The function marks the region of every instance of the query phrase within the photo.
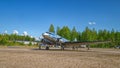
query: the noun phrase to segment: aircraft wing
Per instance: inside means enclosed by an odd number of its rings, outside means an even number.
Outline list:
[[[68,47],[77,46],[77,47],[81,45],[85,45],[96,44],[109,43],[111,41],[90,41],[86,42],[66,42],[62,44],[66,47]]]

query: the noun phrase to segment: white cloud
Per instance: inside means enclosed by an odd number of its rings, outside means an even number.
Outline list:
[[[95,25],[97,23],[95,22],[88,22],[89,25]]]
[[[28,34],[25,30],[23,33],[24,36],[27,36]]]
[[[43,39],[44,37],[42,35],[38,38],[40,39]]]
[[[32,38],[33,38],[33,36],[29,36]]]
[[[18,32],[19,31],[15,30],[14,29],[13,34],[18,34]]]
[[[7,30],[5,30],[4,33],[7,34]]]
[[[87,23],[90,25],[92,25],[92,22]]]

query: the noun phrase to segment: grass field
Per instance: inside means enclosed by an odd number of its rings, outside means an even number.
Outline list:
[[[56,50],[38,50],[35,48],[28,48],[12,47],[6,47],[4,48],[0,48],[0,68],[120,68],[120,50],[118,49],[90,49],[89,51],[86,49],[79,49],[79,51],[72,51],[68,50],[64,51]]]

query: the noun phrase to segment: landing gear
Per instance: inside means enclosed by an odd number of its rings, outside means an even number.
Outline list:
[[[90,45],[87,45],[87,50],[90,50]]]
[[[73,45],[72,50],[75,50],[75,47]]]
[[[62,50],[64,50],[64,46],[62,44],[61,49]]]
[[[78,47],[76,46],[77,47],[73,46],[72,49],[73,50],[78,50]]]
[[[49,50],[49,46],[46,46],[46,50]]]

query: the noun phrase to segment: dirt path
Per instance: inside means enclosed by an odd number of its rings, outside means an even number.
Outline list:
[[[120,55],[119,50],[103,49],[94,49],[90,51],[86,51],[81,49],[81,51],[54,51],[52,50],[48,51],[44,50],[40,50],[24,48],[0,48],[0,68],[120,68]]]

